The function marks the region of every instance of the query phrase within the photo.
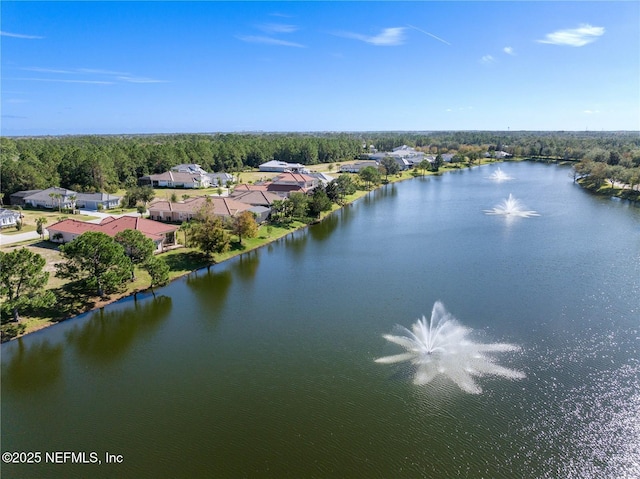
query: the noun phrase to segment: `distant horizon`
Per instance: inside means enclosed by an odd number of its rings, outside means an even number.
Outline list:
[[[640,2],[433,1],[287,2],[282,1],[186,2],[28,2],[8,1],[0,3],[2,19],[0,67],[1,135],[6,137],[88,135],[193,134],[197,132],[507,131],[640,131]]]
[[[44,138],[61,137],[84,136],[156,136],[189,135],[249,135],[253,134],[257,135],[261,134],[268,135],[285,135],[289,134],[293,135],[338,134],[351,134],[355,135],[360,134],[431,134],[465,132],[492,133],[582,133],[609,134],[617,133],[632,134],[640,134],[640,130],[543,130],[486,130],[444,129],[442,130],[433,129],[429,130],[327,130],[305,131],[280,131],[276,130],[232,131],[166,132],[112,133],[81,133],[55,134],[46,134],[0,135],[0,137],[11,138]]]

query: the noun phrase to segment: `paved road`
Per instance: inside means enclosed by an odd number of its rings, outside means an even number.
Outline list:
[[[23,233],[12,235],[4,235],[0,234],[0,245],[5,245],[33,239],[38,239],[39,237],[38,233],[34,231]]]
[[[0,245],[6,245],[39,238],[38,232],[33,231],[24,233],[9,235],[4,235],[0,234]],[[104,218],[111,216],[119,217],[124,216],[141,216],[137,213],[129,213],[121,215],[112,215],[105,213],[94,211],[80,210],[80,213],[90,216],[97,216],[98,218],[87,221],[90,223],[99,223]]]

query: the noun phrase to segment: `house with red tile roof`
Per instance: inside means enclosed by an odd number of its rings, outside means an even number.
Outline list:
[[[273,180],[251,185],[243,184],[235,187],[233,193],[234,197],[238,192],[255,191],[265,191],[279,195],[281,198],[286,198],[293,192],[307,193],[317,186],[319,182],[318,178],[303,174],[297,173],[287,172],[276,176]]]
[[[60,243],[66,243],[71,241],[83,233],[89,231],[94,231],[101,232],[113,237],[118,233],[127,229],[138,230],[148,238],[152,239],[156,247],[155,253],[164,251],[167,247],[176,245],[176,237],[175,232],[179,227],[139,217],[127,216],[117,217],[105,217],[100,223],[89,223],[73,219],[66,219],[46,227],[49,233],[50,241]]]
[[[277,176],[272,180],[272,184],[283,185],[295,185],[300,187],[306,191],[315,188],[318,184],[318,179],[308,175],[297,173],[287,172],[281,174]]]

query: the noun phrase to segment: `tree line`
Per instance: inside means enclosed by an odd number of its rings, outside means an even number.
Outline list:
[[[267,161],[277,160],[308,165],[328,163],[357,158],[362,152],[362,140],[348,135],[317,136],[311,135],[259,135],[219,134],[212,135],[75,136],[26,138],[0,138],[0,159],[3,168],[0,186],[6,201],[8,196],[17,191],[59,186],[81,192],[103,191],[113,193],[119,189],[134,187],[141,176],[165,172],[174,166],[184,163],[197,163],[210,172],[239,172],[246,168],[254,168]]]
[[[239,172],[246,168],[254,168],[267,161],[274,160],[310,165],[356,159],[368,151],[371,144],[379,151],[389,151],[398,146],[406,145],[417,148],[430,154],[459,153],[465,155],[496,151],[505,151],[518,157],[544,157],[577,161],[603,150],[607,154],[613,153],[637,166],[640,162],[640,139],[637,132],[399,132],[244,134],[110,135],[11,138],[0,137],[0,160],[2,167],[0,188],[6,202],[9,195],[17,191],[59,186],[81,192],[105,191],[110,193],[135,186],[141,176],[163,172],[180,163],[198,163],[207,171]]]

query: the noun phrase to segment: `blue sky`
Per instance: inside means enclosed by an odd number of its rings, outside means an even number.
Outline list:
[[[276,131],[456,130],[640,130],[640,2],[503,2],[365,2],[15,2],[1,1],[1,79],[2,135]]]

